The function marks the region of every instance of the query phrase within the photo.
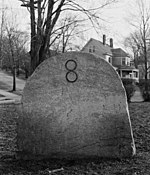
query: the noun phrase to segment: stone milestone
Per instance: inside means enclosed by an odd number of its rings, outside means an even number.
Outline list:
[[[45,157],[66,157],[77,158],[94,157],[117,158],[129,157],[135,154],[135,148],[127,102],[125,92],[119,76],[111,65],[104,60],[94,55],[88,53],[74,52],[69,52],[52,57],[46,60],[39,66],[28,80],[24,89],[22,100],[22,115],[19,116],[17,132],[18,132],[17,141],[19,151],[35,155],[39,155]]]

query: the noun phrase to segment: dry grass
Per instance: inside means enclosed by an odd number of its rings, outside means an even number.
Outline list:
[[[150,103],[131,103],[129,106],[133,130],[137,151],[136,156],[131,159],[113,160],[101,160],[103,159],[95,160],[76,160],[72,161],[62,160],[53,160],[31,161],[18,161],[12,160],[14,161],[1,162],[4,164],[1,168],[1,172],[0,174],[5,175],[50,175],[49,170],[56,169],[63,167],[64,170],[54,173],[50,174],[67,175],[104,175],[150,175],[150,118],[149,114],[150,110]]]

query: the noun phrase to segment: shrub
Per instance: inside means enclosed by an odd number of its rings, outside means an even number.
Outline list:
[[[131,101],[131,97],[134,95],[135,89],[135,81],[131,79],[122,79],[122,82],[124,86],[126,92],[127,100],[129,103]]]
[[[132,84],[127,84],[129,85],[124,85],[126,93],[128,103],[129,102],[131,101],[131,98],[134,94],[135,90],[135,86]]]
[[[139,82],[139,87],[142,93],[144,100],[145,101],[150,101],[150,79],[149,81],[148,79],[146,83],[145,79],[140,79]],[[145,90],[145,86],[147,82],[147,90]]]
[[[140,79],[138,85],[141,90],[144,90],[146,82],[145,79]],[[149,79],[147,80],[148,90],[150,90],[150,80]]]
[[[149,91],[145,91],[145,89],[142,93],[145,103],[146,102],[150,101],[150,92]]]
[[[130,84],[135,84],[135,80],[131,79],[127,79],[129,78],[125,79],[122,79],[123,85],[130,85],[128,84],[132,85]]]

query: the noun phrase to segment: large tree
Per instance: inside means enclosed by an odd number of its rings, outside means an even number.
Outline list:
[[[148,3],[148,1],[142,0],[136,0],[136,4],[134,6],[134,13],[131,13],[132,21],[130,18],[130,23],[134,30],[126,40],[126,44],[128,43],[134,50],[134,52],[138,52],[140,55],[140,59],[141,57],[144,61],[145,79],[145,92],[148,92],[148,84],[147,82],[149,70],[148,63],[148,42],[150,38],[150,4],[146,4]]]
[[[124,41],[124,46],[131,51],[128,52],[132,52],[133,57],[134,61],[135,67],[138,68],[138,66],[143,59],[144,61],[144,57],[141,61],[141,55],[143,55],[143,42],[141,36],[141,34],[137,31],[133,31],[135,32],[128,34],[130,35],[126,37]]]
[[[51,36],[55,33],[56,28],[55,27],[60,15],[62,16],[64,14],[69,11],[72,11],[72,13],[82,13],[81,17],[85,20],[87,20],[91,21],[92,25],[99,25],[99,19],[101,19],[102,18],[98,15],[100,10],[109,5],[117,1],[118,0],[100,0],[96,3],[100,6],[91,7],[93,8],[88,7],[89,2],[82,1],[76,0],[20,0],[23,4],[21,5],[28,8],[30,14],[31,30],[31,46],[30,50],[31,58],[31,74],[35,69],[46,57],[48,52],[49,52],[49,48],[53,40]],[[90,4],[94,5],[95,3],[94,1],[91,1]]]

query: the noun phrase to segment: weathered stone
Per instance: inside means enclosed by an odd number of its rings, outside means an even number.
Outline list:
[[[115,158],[128,157],[132,156],[135,152],[135,147],[132,132],[125,91],[118,75],[111,65],[104,60],[97,57],[91,54],[75,52],[70,52],[49,58],[42,63],[28,80],[24,89],[22,100],[23,110],[23,115],[19,117],[18,128],[18,149],[27,153],[37,155],[42,155],[46,157],[86,157],[90,156]]]

